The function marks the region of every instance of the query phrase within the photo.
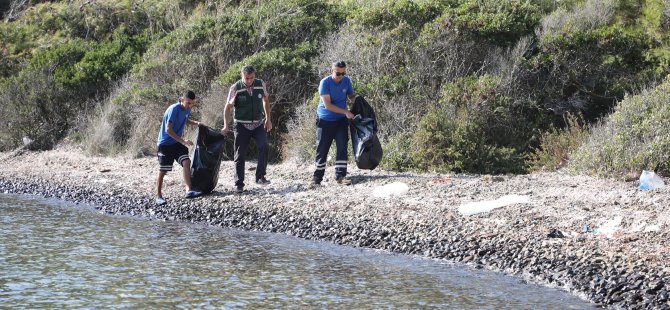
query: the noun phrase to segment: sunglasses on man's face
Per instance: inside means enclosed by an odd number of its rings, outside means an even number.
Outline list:
[[[335,72],[335,75],[338,76],[345,76],[346,74],[346,72]]]

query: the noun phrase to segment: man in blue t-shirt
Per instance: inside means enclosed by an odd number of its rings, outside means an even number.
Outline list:
[[[325,173],[327,154],[334,139],[336,144],[335,178],[338,184],[351,185],[351,180],[345,178],[347,171],[348,153],[347,148],[349,128],[349,120],[354,117],[352,113],[347,110],[347,99],[353,101],[355,96],[351,81],[346,75],[346,63],[343,61],[337,61],[331,65],[331,75],[322,79],[319,85],[320,100],[317,109],[317,128],[316,169],[313,175],[312,185],[316,186],[320,185]]]
[[[189,119],[191,109],[194,105],[195,101],[195,95],[192,91],[188,91],[178,100],[180,101],[168,107],[164,114],[161,127],[157,141],[157,153],[159,164],[159,172],[156,185],[157,191],[156,204],[162,205],[167,202],[163,197],[162,190],[163,179],[167,172],[172,170],[173,162],[176,161],[182,166],[184,181],[187,187],[186,198],[193,198],[201,195],[201,192],[192,191],[191,186],[191,177],[190,168],[191,162],[188,155],[188,146],[193,146],[193,142],[182,138],[186,124],[201,126],[200,122]]]

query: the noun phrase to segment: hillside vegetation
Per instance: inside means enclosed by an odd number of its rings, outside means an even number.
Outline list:
[[[654,169],[663,174],[670,174],[670,136],[668,99],[670,64],[670,2],[663,0],[461,0],[339,1],[317,0],[224,1],[211,0],[35,1],[13,1],[0,8],[4,22],[0,23],[0,112],[6,121],[0,128],[0,149],[9,150],[23,145],[24,136],[32,141],[30,149],[48,149],[64,140],[80,145],[92,154],[152,154],[163,111],[186,89],[192,89],[201,97],[193,116],[216,128],[222,127],[222,114],[228,87],[237,80],[243,64],[255,65],[258,77],[269,83],[275,128],[270,137],[272,159],[314,160],[314,119],[319,79],[328,74],[329,64],[338,59],[345,60],[356,91],[365,95],[379,116],[379,136],[386,152],[382,166],[388,169],[485,173],[519,173],[568,167],[570,171],[612,177],[625,176],[642,169]]]

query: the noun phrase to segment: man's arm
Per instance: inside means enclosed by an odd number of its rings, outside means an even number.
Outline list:
[[[321,95],[321,98],[324,103],[325,108],[330,111],[337,113],[343,114],[349,119],[353,119],[353,114],[347,110],[339,107],[333,104],[332,104],[330,96],[330,95],[325,94],[327,95]]]
[[[229,91],[224,109],[224,126],[221,130],[222,134],[227,134],[230,130],[230,126],[229,128],[231,114],[234,107],[235,102],[236,90],[235,84],[234,84],[230,87]]]
[[[190,117],[187,121],[187,124],[198,126],[202,125],[201,124],[201,122],[193,120],[191,120]]]
[[[227,103],[224,109],[224,126],[221,130],[222,134],[227,134],[230,130],[230,129],[229,125],[233,107],[234,107],[234,103]]]
[[[262,82],[264,94],[263,101],[263,106],[265,117],[265,127],[267,132],[270,132],[273,126],[272,124],[271,117],[271,106],[269,96],[269,92],[268,94],[266,84],[263,80]]]
[[[166,128],[166,133],[175,140],[179,143],[180,143],[188,147],[189,146],[193,146],[193,144],[190,140],[186,140],[181,137],[178,135],[176,133],[173,129],[173,126],[171,122],[168,122]]]
[[[265,96],[264,98],[263,96],[263,107],[265,115],[266,120],[265,121],[265,127],[267,132],[270,132],[273,126],[272,124],[271,117],[271,107],[270,103],[269,96]]]

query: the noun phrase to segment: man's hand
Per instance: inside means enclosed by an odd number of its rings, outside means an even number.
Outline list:
[[[186,147],[192,146],[194,145],[192,141],[188,140],[184,140],[184,145],[188,146]]]
[[[347,119],[351,119],[350,120],[354,118],[354,116],[351,112],[347,111],[346,110],[345,117],[346,115]]]
[[[224,135],[229,134],[227,133],[231,131],[230,130],[227,125],[225,126],[221,129],[221,133]]]
[[[267,132],[270,132],[271,131],[273,126],[271,121],[270,119],[266,119],[265,124],[265,128]]]

